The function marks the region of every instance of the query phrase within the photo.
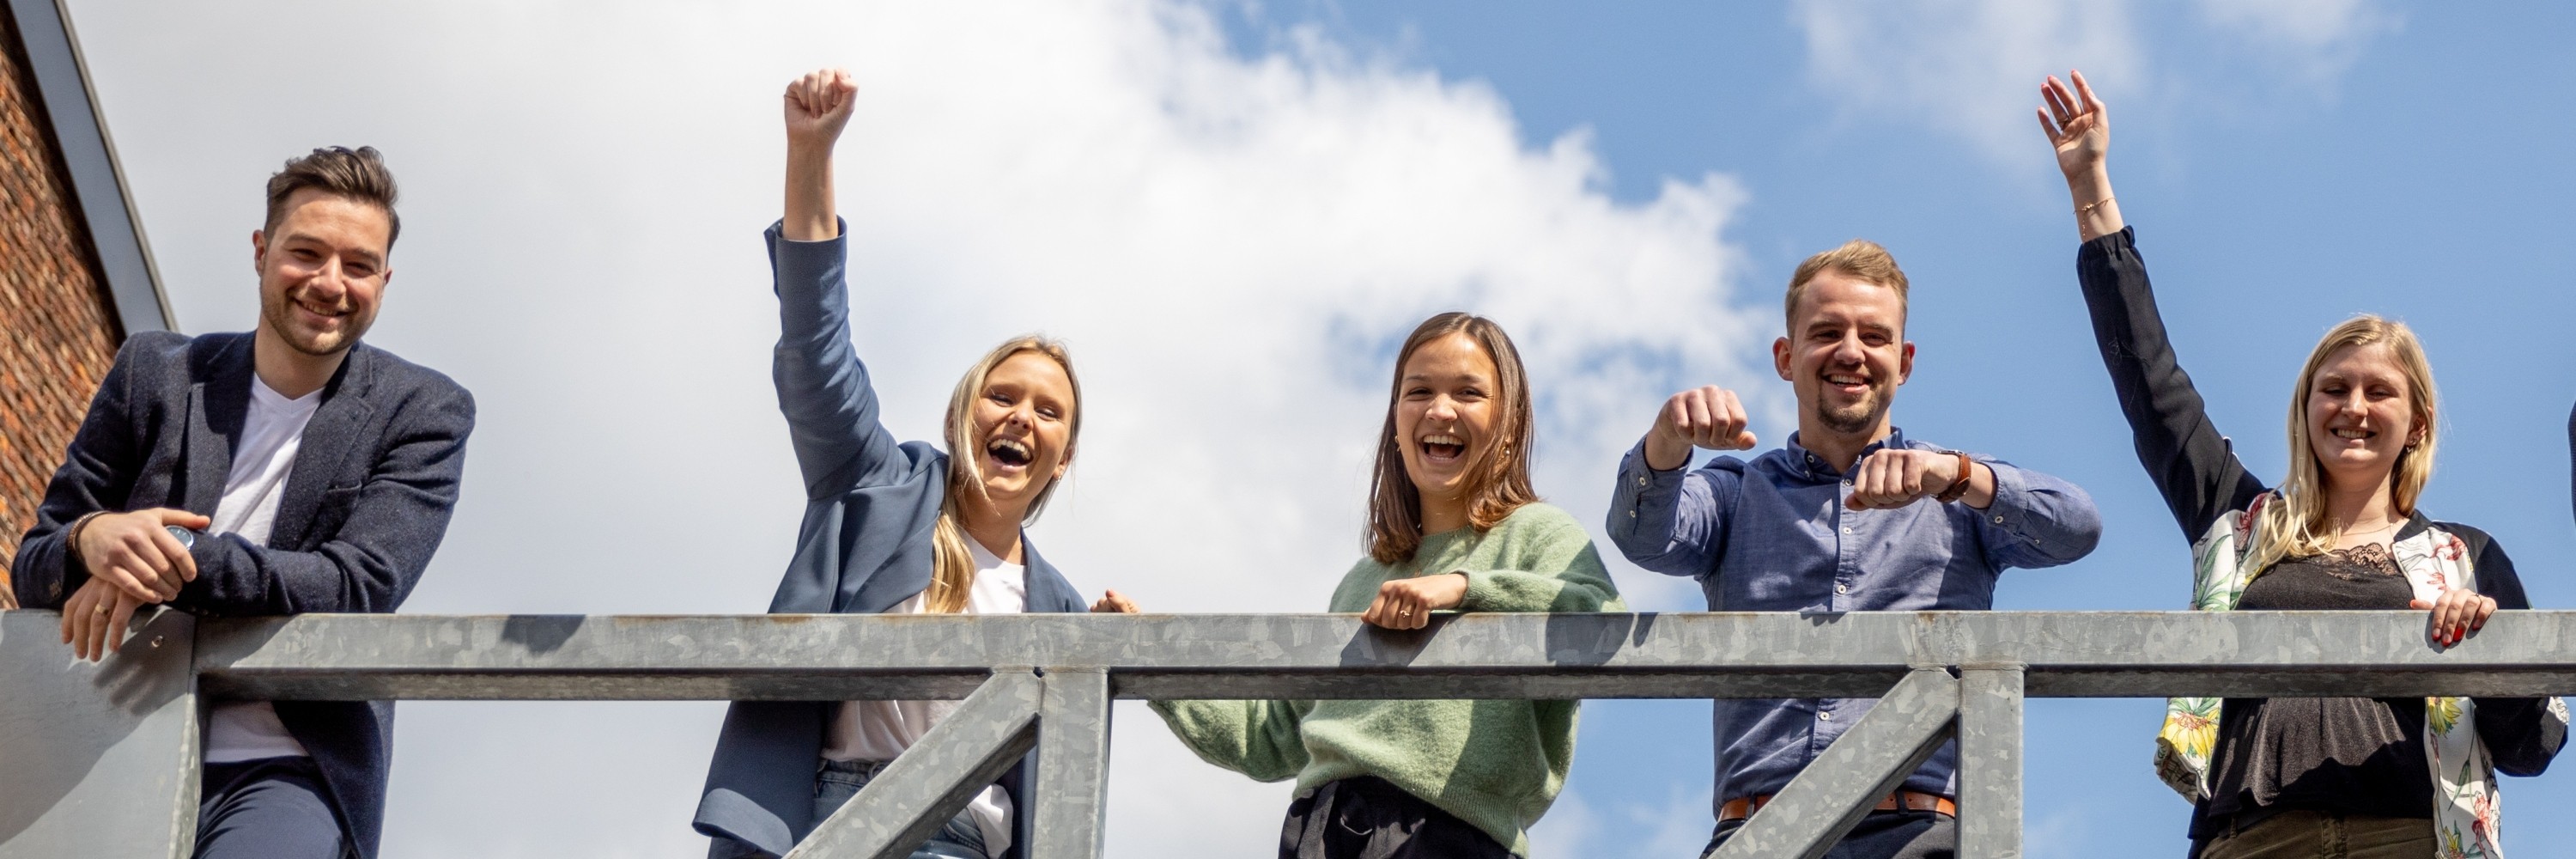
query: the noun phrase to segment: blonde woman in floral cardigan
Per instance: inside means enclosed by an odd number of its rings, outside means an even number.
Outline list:
[[[2500,608],[2528,608],[2524,590],[2502,548],[2477,528],[2427,519],[2415,506],[2433,469],[2437,395],[2429,365],[2415,336],[2402,324],[2366,314],[2336,325],[2316,347],[2301,372],[2289,411],[2290,475],[2275,489],[2249,474],[2214,425],[2168,342],[2132,232],[2124,226],[2104,167],[2108,136],[2104,105],[2079,74],[2072,87],[2048,78],[2039,115],[2070,188],[2083,240],[2077,267],[2098,340],[2144,465],[2195,549],[2195,607],[2204,610],[2429,609],[2432,646],[2456,645]],[[2245,857],[2501,857],[2494,772],[2527,776],[2542,772],[2564,742],[2568,714],[2557,698],[2402,698],[2176,699],[2158,743],[2158,774],[2196,804],[2190,831],[2194,855],[2209,859]]]

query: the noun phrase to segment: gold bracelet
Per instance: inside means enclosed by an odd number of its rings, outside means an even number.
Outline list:
[[[2097,207],[2113,202],[2116,198],[2112,196],[2107,196],[2102,199],[2089,204],[2081,205],[2075,208],[2075,212],[2080,218],[2090,215]]]

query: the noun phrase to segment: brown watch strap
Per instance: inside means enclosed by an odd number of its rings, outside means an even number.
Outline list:
[[[1958,458],[1958,476],[1952,484],[1935,495],[1934,501],[1945,504],[1955,502],[1962,498],[1972,486],[1972,481],[1974,461],[1963,451],[1947,451]]]

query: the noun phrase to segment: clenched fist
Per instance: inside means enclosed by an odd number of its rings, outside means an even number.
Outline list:
[[[1749,429],[1745,410],[1734,393],[1712,384],[1674,394],[1659,412],[1645,440],[1645,459],[1648,466],[1657,470],[1670,470],[1687,464],[1691,447],[1715,450],[1748,450],[1759,444]]]
[[[851,116],[856,87],[847,71],[834,68],[814,71],[789,84],[784,95],[785,125],[791,144],[812,144],[827,149],[834,144]]]

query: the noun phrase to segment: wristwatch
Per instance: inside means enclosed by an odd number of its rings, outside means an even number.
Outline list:
[[[1958,474],[1954,482],[1934,496],[1935,502],[1945,504],[1955,502],[1962,498],[1972,486],[1973,461],[1967,453],[1954,450],[1942,451],[1958,458]]]

